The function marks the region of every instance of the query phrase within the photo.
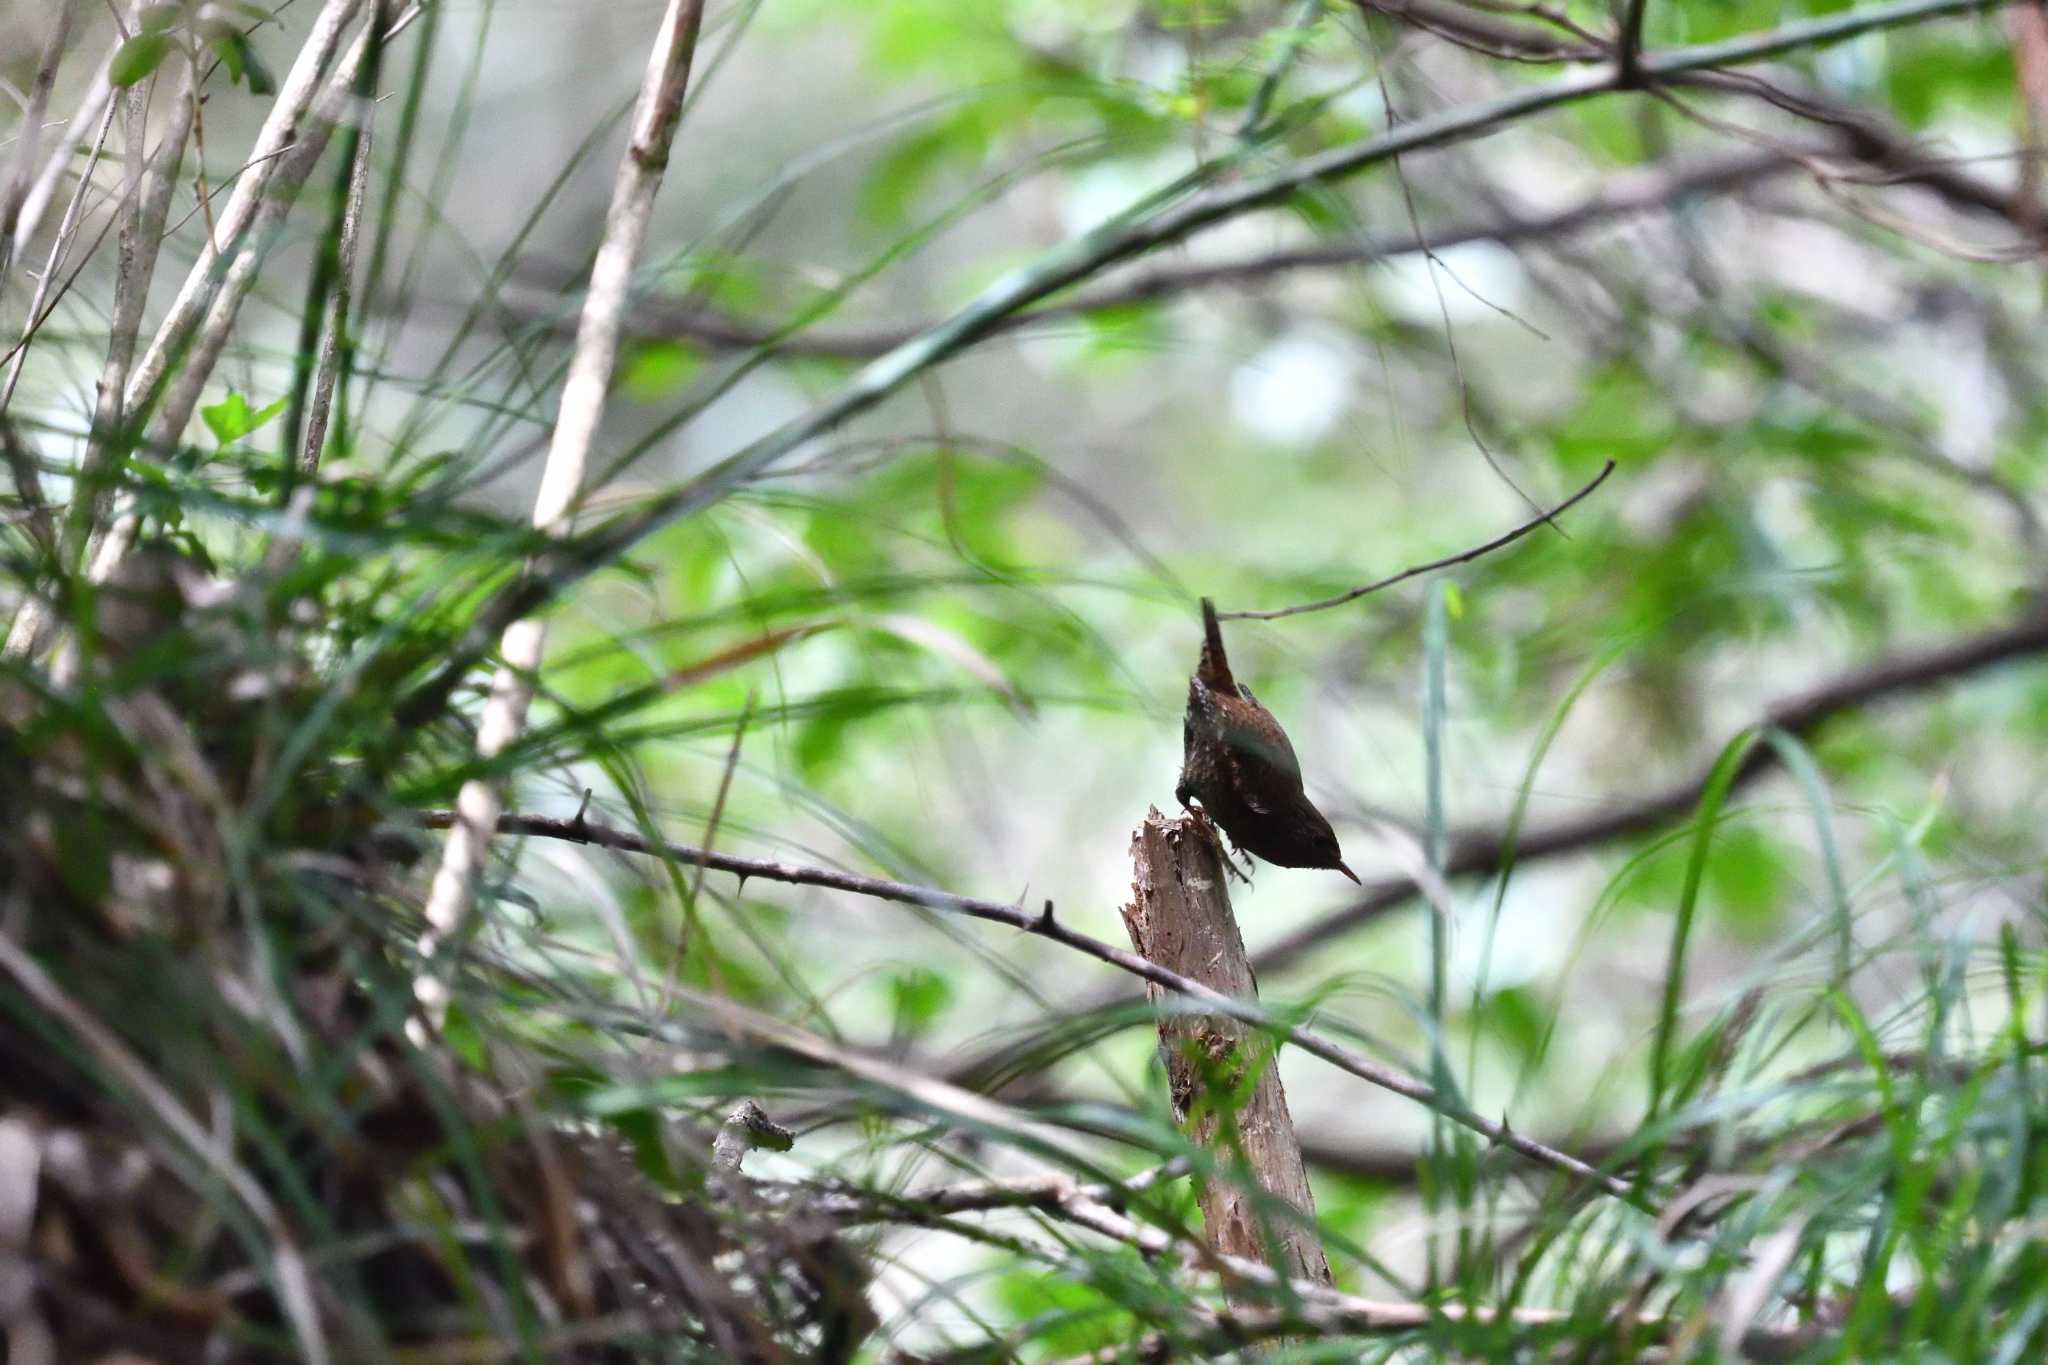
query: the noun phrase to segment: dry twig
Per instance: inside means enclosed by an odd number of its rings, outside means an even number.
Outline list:
[[[1227,996],[1130,951],[1071,929],[1053,915],[1030,912],[1017,906],[859,874],[713,852],[683,844],[648,839],[584,821],[500,814],[494,822],[498,832],[548,837],[673,859],[749,878],[821,887],[1001,924],[1046,938],[1181,996],[1191,1004],[1271,1032],[1344,1071],[1432,1109],[1496,1143],[1615,1197],[1635,1203],[1641,1196],[1629,1186],[1562,1151],[1513,1131],[1507,1125],[1452,1105],[1424,1083],[1300,1027],[1283,1022],[1256,1005]],[[455,828],[462,818],[459,811],[435,811],[419,817],[428,828]]]
[[[1566,500],[1551,509],[1486,542],[1453,555],[1408,568],[1389,576],[1330,597],[1289,607],[1266,610],[1217,611],[1218,618],[1272,620],[1332,608],[1440,569],[1470,562],[1519,539],[1541,526],[1552,524],[1557,517],[1590,495],[1614,471],[1615,463],[1610,459],[1592,480]]]
[[[649,57],[627,148],[616,177],[604,240],[597,257],[531,521],[544,535],[559,536],[568,531],[614,369],[631,276],[645,238],[680,114],[702,16],[702,0],[669,0]],[[502,809],[502,798],[492,779],[467,781],[458,795],[456,816],[429,893],[416,993],[427,1021],[439,1023],[449,995],[433,961],[441,944],[459,932],[469,916],[478,875]],[[501,658],[481,720],[476,749],[486,763],[514,743],[522,731],[545,641],[545,623],[523,616],[507,623],[500,644]]]

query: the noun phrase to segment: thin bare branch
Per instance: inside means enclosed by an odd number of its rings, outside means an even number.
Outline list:
[[[256,218],[283,160],[279,154],[299,140],[313,114],[313,106],[345,35],[364,0],[327,0],[283,81],[247,160],[247,168],[217,220],[218,240],[205,245],[131,377],[124,403],[129,413],[141,413],[159,389],[206,316],[223,276],[219,255],[235,249]]]
[[[0,414],[8,410],[25,364],[30,343],[63,294],[58,281],[65,259],[74,247],[83,213],[113,120],[115,107],[110,103],[104,112],[89,151],[88,160],[52,242],[42,271],[38,274],[20,338],[12,350],[4,383],[0,385]],[[48,518],[30,466],[30,487],[16,486],[25,499],[34,494],[35,511]],[[54,536],[48,538],[54,548]],[[18,480],[23,471],[16,471]]]
[[[1491,540],[1451,556],[1414,566],[1379,580],[1349,590],[1335,596],[1290,607],[1266,610],[1218,611],[1218,618],[1272,620],[1337,607],[1410,579],[1444,568],[1470,562],[1521,538],[1537,528],[1552,523],[1555,518],[1589,496],[1615,470],[1615,461],[1609,460],[1592,480],[1562,503]]]
[[[1294,11],[1275,31],[1284,30],[1279,52],[1262,76],[1237,125],[1237,137],[1246,138],[1257,132],[1265,122],[1273,100],[1298,61],[1324,11],[1324,0],[1297,0]]]
[[[73,168],[76,143],[69,134],[72,128],[89,128],[98,122],[113,94],[113,89],[103,70],[81,100],[73,117],[66,125],[66,138],[58,152],[49,157],[44,168],[31,187],[16,227],[12,249],[18,258],[35,235],[65,173]]]
[[[325,118],[315,118],[279,159],[279,169],[270,177],[271,193],[259,204],[235,242],[200,323],[182,339],[176,370],[168,371],[160,393],[153,394],[141,384],[142,368],[132,378],[124,401],[131,420],[139,418],[154,396],[156,404],[143,429],[143,445],[157,450],[176,447],[232,334],[242,305],[254,287],[269,249],[327,144],[334,125]],[[131,497],[119,511],[90,558],[89,575],[95,583],[108,581],[137,542],[143,517],[140,500]],[[353,72],[345,68],[336,78],[330,117],[339,117]],[[151,361],[147,354],[139,365],[146,367]],[[352,56],[362,57],[360,44]]]
[[[1627,0],[1615,54],[1618,77],[1624,85],[1633,85],[1639,80],[1644,25],[1648,0]]]
[[[187,132],[195,112],[197,93],[189,70],[144,185],[147,114],[153,83],[126,90],[128,143],[124,165],[123,216],[118,244],[107,356],[98,379],[93,429],[70,502],[60,549],[60,563],[67,572],[75,567],[105,497],[104,478],[125,413],[125,389],[162,240],[163,226],[183,156]]]
[[[499,832],[551,838],[666,858],[750,879],[814,886],[996,923],[1040,936],[1163,988],[1203,1008],[1271,1032],[1344,1071],[1432,1109],[1496,1143],[1632,1203],[1641,1197],[1629,1186],[1574,1157],[1439,1097],[1427,1084],[1275,1017],[1259,1006],[1223,994],[1127,950],[1069,928],[1055,916],[1028,911],[1018,906],[850,872],[721,853],[645,837],[579,820],[500,814],[495,827]],[[427,828],[457,828],[463,817],[459,811],[433,811],[418,817]]]
[[[356,138],[336,252],[336,273],[322,326],[319,354],[299,458],[300,475],[309,479],[319,472],[335,393],[341,375],[363,210],[366,198],[372,141],[370,131],[364,126]]]
[[[702,0],[669,0],[649,55],[628,144],[615,181],[604,239],[598,253],[532,517],[534,527],[547,536],[568,532],[616,362],[631,277],[643,246],[681,112],[702,17]],[[429,892],[416,993],[427,1023],[438,1026],[449,995],[434,962],[440,945],[461,931],[472,908],[475,884],[502,809],[502,796],[493,780],[472,779],[458,793],[457,813]],[[501,659],[479,727],[476,753],[487,762],[515,742],[522,732],[545,642],[545,622],[524,616],[507,622],[500,643]]]
[[[1664,210],[1685,199],[1743,189],[1797,167],[1795,159],[1774,149],[1703,158],[1695,163],[1646,167],[1605,177],[1600,187],[1579,202],[1551,212],[1466,218],[1429,229],[1428,250],[1439,251],[1478,240],[1513,246],[1595,228],[1621,218]],[[1351,236],[1227,261],[1153,268],[1125,280],[1086,290],[1071,299],[1018,312],[991,328],[991,335],[1040,326],[1134,305],[1163,301],[1202,289],[1250,286],[1298,272],[1345,269],[1414,254],[1425,246],[1412,231],[1376,237]],[[936,323],[882,324],[805,331],[779,338],[779,328],[711,311],[650,300],[636,306],[628,328],[637,336],[681,340],[719,350],[749,350],[772,344],[780,355],[870,359],[903,344]],[[506,308],[521,324],[544,325],[546,314],[531,305],[514,302]]]
[[[162,242],[163,227],[178,178],[198,93],[190,70],[152,161],[147,184],[137,199],[131,195],[120,233],[107,360],[100,375],[93,428],[75,483],[59,539],[58,563],[67,574],[81,564],[108,498],[107,474],[118,454],[125,417],[125,388]],[[38,595],[25,601],[15,618],[5,644],[6,657],[30,657],[40,652],[57,618],[50,599]],[[145,92],[130,90],[130,161],[140,153]]]
[[[0,188],[0,280],[8,273],[14,258],[26,243],[26,234],[17,239],[17,229],[30,194],[31,178],[41,146],[42,132],[57,71],[68,48],[71,30],[77,14],[78,0],[62,0],[53,13],[51,30],[32,78],[14,163]],[[68,130],[63,139],[67,149],[71,138]]]
[[[1881,174],[1874,184],[1887,185],[1910,184],[1930,191],[1953,209],[1973,215],[1998,218],[2016,229],[2033,254],[2048,246],[2047,229],[2024,196],[2024,187],[2013,189],[1967,173],[1889,119],[1809,87],[1789,88],[1781,81],[1764,81],[1749,73],[1705,72],[1688,74],[1669,83],[1755,99],[1797,117],[1830,128],[1841,136],[1843,151]],[[1848,178],[1830,175],[1823,180]]]
[[[1591,34],[1567,21],[1552,20],[1553,25],[1573,34],[1577,41],[1565,41],[1527,25],[1489,17],[1468,6],[1439,0],[1353,0],[1362,13],[1376,13],[1482,55],[1498,59],[1541,64],[1598,60],[1606,53],[1602,44]]]

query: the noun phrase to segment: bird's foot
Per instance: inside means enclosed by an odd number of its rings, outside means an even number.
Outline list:
[[[1219,849],[1223,854],[1222,861],[1228,875],[1233,876],[1249,888],[1252,884],[1252,872],[1254,868],[1252,857],[1241,848],[1226,833],[1225,838],[1228,844],[1228,850]],[[1237,859],[1243,859],[1244,866],[1242,870],[1237,866]]]
[[[1189,804],[1187,789],[1179,788],[1176,794],[1194,827],[1213,844],[1227,875],[1250,886],[1251,880],[1248,872],[1239,868],[1233,855],[1244,858],[1248,869],[1251,860],[1209,815],[1205,807]]]

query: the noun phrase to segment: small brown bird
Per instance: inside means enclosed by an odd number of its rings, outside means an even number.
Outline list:
[[[1192,796],[1240,850],[1282,867],[1336,869],[1357,883],[1359,879],[1344,863],[1333,827],[1305,795],[1299,761],[1281,725],[1230,672],[1212,600],[1202,599],[1205,641],[1197,669],[1191,678],[1184,721],[1184,765],[1175,796],[1185,808]]]

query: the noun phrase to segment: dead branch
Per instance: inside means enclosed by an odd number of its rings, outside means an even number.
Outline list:
[[[598,254],[532,517],[535,529],[554,537],[568,531],[615,366],[631,277],[643,246],[681,112],[702,16],[702,0],[669,0],[650,53],[626,150],[616,176],[604,239]],[[471,908],[474,886],[502,810],[502,797],[494,781],[473,778],[460,789],[454,822],[424,908],[427,927],[418,947],[425,966],[415,986],[427,1022],[438,1025],[449,995],[432,964],[439,946],[461,930]],[[522,731],[545,644],[545,623],[534,617],[507,621],[500,644],[501,660],[479,728],[476,753],[487,762],[515,742]]]
[[[1562,1151],[1513,1131],[1505,1124],[1447,1103],[1426,1084],[1300,1027],[1278,1020],[1261,1008],[1225,995],[1138,955],[1071,929],[1054,916],[1026,911],[1015,904],[985,900],[858,874],[717,853],[576,821],[503,814],[495,825],[500,832],[529,834],[655,855],[745,877],[836,889],[877,899],[990,921],[1040,936],[1184,996],[1205,1008],[1274,1033],[1341,1070],[1421,1104],[1511,1150],[1615,1197],[1637,1204],[1643,1197],[1627,1184]],[[418,821],[429,828],[449,828],[459,817],[455,811],[423,812]]]
[[[1159,1015],[1158,1030],[1175,1116],[1196,1144],[1213,1152],[1226,1169],[1241,1158],[1250,1182],[1228,1177],[1203,1179],[1199,1194],[1208,1244],[1217,1253],[1266,1263],[1285,1276],[1328,1285],[1331,1273],[1314,1220],[1314,1204],[1277,1065],[1277,1053],[1265,1053],[1255,1035],[1241,1021],[1168,1009]],[[1133,837],[1133,898],[1121,913],[1135,949],[1144,956],[1224,994],[1256,1002],[1257,988],[1229,901],[1222,851],[1206,821],[1190,816],[1170,821],[1152,808]],[[1293,1207],[1298,1218],[1277,1217],[1259,1206],[1269,1198]],[[1146,992],[1158,1006],[1169,994],[1152,984]]]

